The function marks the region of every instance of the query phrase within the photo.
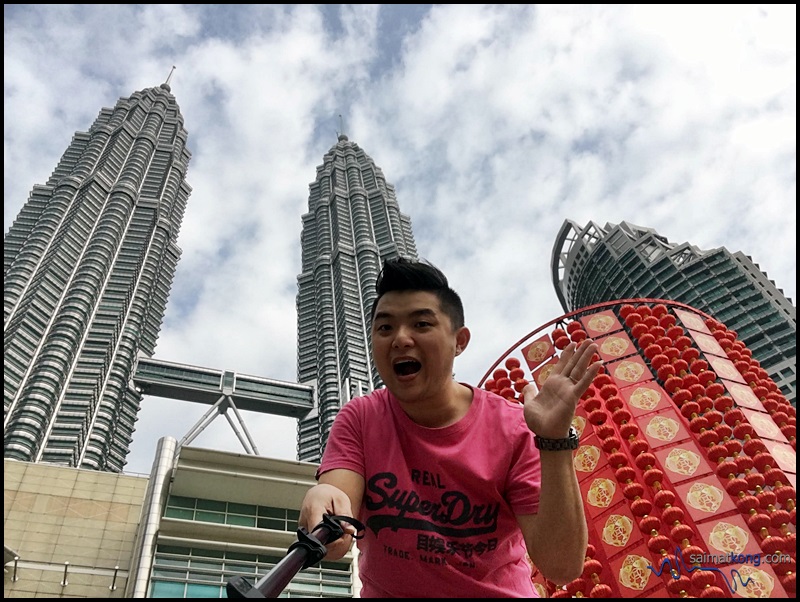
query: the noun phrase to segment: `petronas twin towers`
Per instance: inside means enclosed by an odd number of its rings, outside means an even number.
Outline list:
[[[310,185],[309,210],[302,218],[303,226],[301,239],[302,271],[298,278],[297,310],[298,314],[298,378],[300,382],[316,384],[318,407],[299,423],[298,460],[318,462],[334,418],[343,403],[356,394],[365,393],[380,384],[369,350],[369,315],[375,296],[375,282],[384,258],[401,255],[417,257],[410,219],[399,211],[393,186],[387,183],[381,170],[363,150],[344,135],[340,135],[337,144],[331,148],[318,168],[316,181]]]
[[[121,98],[113,109],[103,109],[88,132],[77,132],[46,185],[36,185],[4,239],[4,458],[121,473],[126,463],[142,395],[133,382],[136,358],[153,355],[180,253],[176,242],[191,188],[185,179],[190,158],[182,116],[168,83]],[[399,210],[394,190],[370,157],[343,134],[324,157],[310,188],[308,212],[302,216],[301,265],[297,292],[298,382],[315,386],[316,407],[298,423],[298,460],[319,462],[334,417],[347,399],[381,385],[369,352],[369,312],[375,296],[374,284],[384,258],[400,256],[418,257],[410,219]],[[692,253],[709,261],[690,261],[650,230],[624,236],[631,248],[658,243],[662,251],[636,263],[619,249],[619,227],[600,232],[592,223],[584,230],[567,220],[553,250],[554,285],[563,307],[594,303],[612,296],[670,295],[673,300],[696,304],[701,295],[704,309],[742,327],[755,345],[769,333],[762,360],[793,402],[796,379],[796,309],[751,261],[710,261],[720,254]],[[732,271],[737,274],[734,305],[706,282],[728,282]],[[646,283],[661,278],[686,284],[655,287]],[[671,272],[652,259],[668,255]],[[570,227],[584,233],[568,246]],[[764,294],[780,300],[769,303]]]
[[[132,382],[137,355],[153,355],[180,253],[176,242],[191,188],[185,179],[190,158],[182,116],[168,83],[121,98],[113,109],[103,109],[88,132],[77,132],[46,185],[35,187],[4,239],[4,458],[116,472],[124,469],[142,396]],[[298,381],[316,385],[317,407],[299,423],[298,458],[318,462],[334,416],[349,395],[378,385],[378,376],[371,362],[366,317],[374,298],[374,283],[384,257],[417,256],[410,219],[399,211],[393,187],[387,183],[381,171],[359,146],[342,135],[326,155],[310,188],[309,211],[302,218],[302,271],[298,278]]]
[[[180,253],[176,240],[191,190],[185,179],[191,152],[186,149],[187,133],[177,104],[166,83],[119,100],[113,109],[103,109],[88,132],[77,132],[46,185],[37,185],[4,238],[4,457],[33,462],[45,462],[115,472],[123,470],[142,396],[130,383],[137,353],[153,354]]]

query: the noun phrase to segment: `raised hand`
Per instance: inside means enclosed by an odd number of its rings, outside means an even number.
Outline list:
[[[597,350],[597,345],[589,339],[585,339],[578,346],[573,341],[563,350],[559,359],[543,383],[538,393],[535,384],[531,383],[523,389],[524,400],[524,416],[529,429],[540,437],[550,439],[560,439],[567,436],[578,401],[591,383],[602,365],[601,361],[591,362]]]

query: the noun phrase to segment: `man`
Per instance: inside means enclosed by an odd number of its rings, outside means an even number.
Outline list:
[[[363,538],[358,540],[362,597],[536,597],[525,553],[548,580],[562,584],[581,576],[588,537],[580,492],[572,461],[575,437],[570,428],[577,402],[600,368],[600,362],[591,362],[598,346],[588,340],[567,346],[539,392],[531,384],[524,390],[525,406],[452,379],[454,358],[463,352],[471,340],[460,299],[440,270],[428,263],[401,258],[386,261],[376,284],[377,297],[372,310],[372,354],[385,387],[348,402],[336,416],[317,475],[318,483],[306,493],[298,522],[311,532],[325,514],[355,517],[367,526]],[[348,534],[327,545],[329,559],[339,559],[348,551],[353,538]]]

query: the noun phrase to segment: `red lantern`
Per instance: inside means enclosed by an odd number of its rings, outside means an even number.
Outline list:
[[[659,344],[653,343],[645,348],[643,352],[646,357],[651,360],[654,357],[662,353],[663,349]]]
[[[510,387],[505,387],[500,390],[498,394],[502,397],[511,400],[515,399],[517,393]]]
[[[579,330],[583,329],[582,325],[580,321],[575,320],[567,324],[566,330],[568,334],[571,334]]]
[[[688,370],[688,362],[682,359],[677,359],[672,363],[675,367],[677,374],[683,376]]]
[[[493,375],[493,379],[497,380],[504,377],[508,378],[508,372],[503,368],[498,368],[494,370]]]
[[[660,508],[664,508],[668,506],[672,506],[675,502],[676,494],[670,490],[666,489],[662,489],[657,492],[654,496],[653,501],[656,506]],[[665,520],[670,523],[674,521],[668,520],[665,516]]]
[[[633,501],[630,506],[632,513],[636,516],[640,517],[649,514],[652,510],[652,503],[648,500],[643,498]]]
[[[684,517],[684,513],[682,509],[675,506],[671,506],[664,509],[662,513],[662,518],[665,523],[674,525],[675,523],[682,522]],[[654,504],[658,502],[654,500]]]
[[[687,593],[691,586],[691,581],[688,575],[682,575],[676,579],[674,578],[668,580],[667,585],[667,590],[675,596],[682,597],[686,597],[682,595]]]
[[[591,589],[589,593],[589,597],[594,598],[610,598],[613,594],[611,587],[607,585],[602,583],[598,583]]]
[[[516,367],[509,370],[509,377],[512,382],[524,377],[526,373],[520,367]]]
[[[670,540],[665,536],[661,535],[657,535],[650,538],[647,543],[649,550],[655,554],[660,554],[670,548]]]
[[[645,533],[650,534],[657,533],[659,528],[660,528],[661,522],[659,518],[655,516],[650,515],[644,517],[639,523],[640,529]]]
[[[652,487],[657,483],[660,483],[663,479],[663,473],[661,470],[654,468],[646,471],[643,475],[644,480],[648,485]]]
[[[570,335],[572,341],[578,344],[584,340],[588,337],[586,331],[582,330],[576,330]]]
[[[623,489],[623,495],[628,499],[632,500],[641,497],[644,493],[644,487],[639,483],[634,482],[626,485]],[[787,515],[787,521],[788,519],[788,512]]]
[[[601,562],[592,558],[588,558],[584,563],[584,568],[582,573],[582,577],[586,579],[590,579],[594,575],[599,574],[602,570],[603,566]]]
[[[651,313],[662,321],[668,317],[672,320],[673,324],[676,318],[672,315],[668,314],[668,310],[667,306],[662,303],[653,306]]]
[[[562,350],[566,348],[570,344],[571,340],[567,335],[562,337],[558,337],[553,339],[553,344],[557,349]]]
[[[627,440],[637,436],[639,433],[639,429],[636,424],[631,422],[620,426],[620,433],[623,438]]]
[[[670,365],[670,360],[667,355],[661,353],[651,358],[651,367],[657,370],[661,368],[662,366],[666,366]]]
[[[679,543],[683,542],[685,540],[689,540],[694,534],[693,529],[687,525],[683,524],[679,524],[674,527],[670,530],[670,536],[674,542]]]
[[[659,366],[655,366],[655,359],[661,357],[666,358],[666,355],[660,354],[662,355],[657,355],[651,363],[651,364],[657,371],[657,376],[661,381],[665,381],[669,378],[675,376],[676,371],[673,365],[669,363],[664,363]]]

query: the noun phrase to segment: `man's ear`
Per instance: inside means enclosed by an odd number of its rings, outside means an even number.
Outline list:
[[[456,344],[455,355],[458,356],[465,350],[469,343],[471,337],[471,333],[467,327],[462,327],[456,331]]]

